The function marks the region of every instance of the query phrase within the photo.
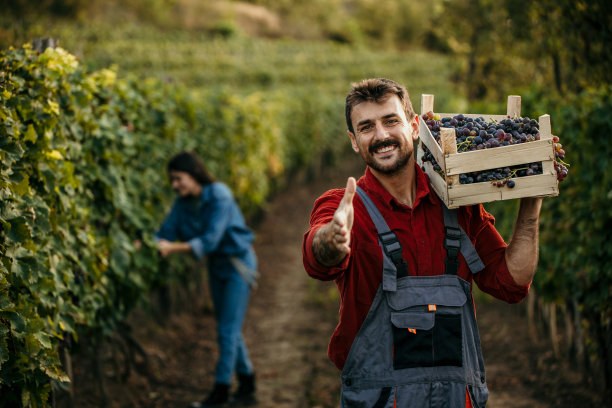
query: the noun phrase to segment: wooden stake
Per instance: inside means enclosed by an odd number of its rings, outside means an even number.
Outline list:
[[[548,305],[549,311],[549,322],[550,337],[553,348],[554,355],[557,359],[559,356],[559,341],[557,329],[557,321],[556,304],[552,303]]]
[[[432,111],[433,113],[434,99],[434,95],[430,94],[422,94],[421,101],[421,115],[422,115],[430,111]]]
[[[521,97],[518,95],[509,95],[507,101],[507,115],[511,118],[520,117],[521,115]]]
[[[546,114],[545,115],[541,115],[539,118],[539,128],[540,138],[541,140],[548,139],[552,138],[552,132],[551,128],[550,115]]]

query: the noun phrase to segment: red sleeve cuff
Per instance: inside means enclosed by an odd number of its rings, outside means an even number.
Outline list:
[[[518,302],[524,299],[528,294],[531,282],[525,285],[521,285],[517,284],[508,269],[505,260],[502,262],[498,271],[498,279],[502,287],[511,295],[507,302]]]
[[[311,277],[322,280],[333,280],[341,276],[348,267],[349,261],[349,255],[338,265],[331,267],[323,265],[317,260],[312,249],[312,245],[314,237],[319,228],[323,226],[324,224],[312,226],[305,235],[303,241],[303,262],[306,271]]]

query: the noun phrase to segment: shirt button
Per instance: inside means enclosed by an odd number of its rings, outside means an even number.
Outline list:
[[[344,383],[345,383],[345,386],[350,387],[352,385],[352,381],[350,379],[346,379]]]
[[[481,376],[481,378],[480,378],[482,383],[484,384],[485,382],[485,376]]]

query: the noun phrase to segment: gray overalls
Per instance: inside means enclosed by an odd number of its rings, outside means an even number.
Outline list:
[[[342,382],[341,407],[346,408],[465,408],[467,387],[474,408],[484,408],[488,398],[484,367],[472,299],[470,284],[457,276],[458,252],[462,253],[473,274],[485,268],[470,240],[458,224],[456,211],[451,211],[444,207],[445,241],[448,256],[445,262],[445,274],[437,276],[408,276],[406,264],[401,255],[401,245],[374,204],[364,191],[358,187],[357,191],[378,231],[380,244],[383,249],[383,279],[367,315],[353,343],[341,374]]]

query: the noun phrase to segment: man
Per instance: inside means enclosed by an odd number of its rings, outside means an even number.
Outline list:
[[[538,233],[541,198],[522,198],[510,244],[506,244],[494,227],[494,219],[480,204],[449,212],[430,187],[428,178],[415,162],[413,152],[419,133],[419,116],[414,113],[406,88],[388,79],[369,79],[354,85],[346,100],[346,118],[351,145],[367,165],[365,175],[358,180],[349,178],[345,189],[329,190],[316,201],[303,242],[304,267],[310,276],[323,280],[335,280],[341,295],[340,319],[329,344],[328,355],[342,372],[341,407],[485,407],[488,396],[470,283],[474,280],[482,290],[506,302],[518,302],[526,296],[536,268],[538,253]]]

